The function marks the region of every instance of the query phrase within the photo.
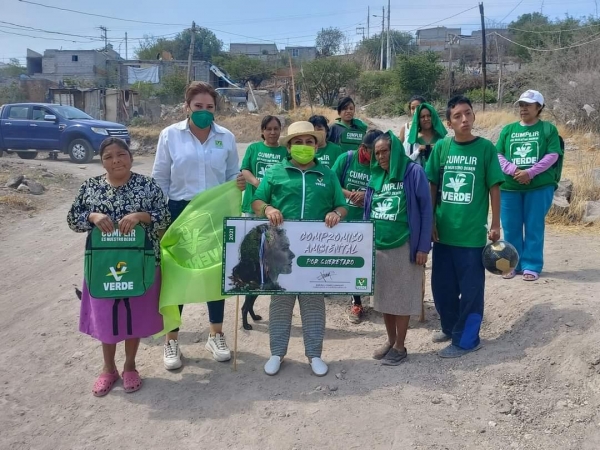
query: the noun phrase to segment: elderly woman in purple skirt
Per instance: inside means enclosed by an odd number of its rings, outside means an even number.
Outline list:
[[[156,260],[156,271],[153,283],[142,296],[119,299],[94,298],[84,282],[81,298],[80,331],[102,342],[104,366],[93,387],[92,393],[98,397],[106,395],[120,378],[115,362],[116,344],[125,340],[125,362],[122,374],[124,391],[135,392],[141,388],[142,382],[136,367],[135,359],[141,338],[150,336],[161,331],[163,327],[163,319],[159,312],[160,274],[160,235],[166,228],[170,219],[166,197],[153,179],[131,171],[133,158],[126,142],[116,138],[108,138],[101,144],[100,155],[106,174],[91,178],[84,182],[68,214],[67,221],[70,228],[77,232],[90,232],[95,226],[105,233],[112,233],[116,228],[125,235],[138,225],[142,226],[153,246]]]

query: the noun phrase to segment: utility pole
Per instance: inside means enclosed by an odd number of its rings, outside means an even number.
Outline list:
[[[383,70],[384,47],[384,42],[385,22],[385,7],[382,7],[382,21],[381,42],[380,63],[380,70]]]
[[[498,91],[497,98],[497,102],[500,107],[502,105],[503,93],[503,62],[502,53],[498,44],[498,35],[496,32],[495,37],[499,69]]]
[[[487,77],[486,42],[485,18],[484,13],[484,7],[483,3],[479,3],[479,7],[481,19],[482,35],[482,72],[483,78],[482,87],[483,107],[483,111],[485,111],[486,102],[485,97]]]
[[[124,59],[128,60],[128,35],[126,31],[125,34],[125,44],[126,58]]]
[[[292,109],[295,110],[296,108],[296,99],[295,84],[293,70],[291,55],[292,54],[288,51],[289,64],[290,68],[290,73],[292,88]]]
[[[386,70],[390,70],[391,68],[391,57],[390,36],[390,10],[391,0],[388,0],[387,22],[387,49],[386,66]]]
[[[450,98],[452,94],[453,88],[454,74],[452,68],[453,56],[452,49],[453,51],[453,46],[459,42],[459,36],[452,34],[448,35],[449,50],[448,81],[449,86],[448,89],[448,98]]]
[[[357,27],[356,29],[357,35],[361,35],[362,33],[362,39],[364,42],[365,36],[365,27]]]
[[[104,41],[104,51],[107,51],[108,47],[107,33],[108,29],[106,27],[102,26],[98,27],[101,31],[101,37]]]
[[[370,37],[370,8],[368,5],[367,27],[367,39],[371,38]],[[597,15],[597,6],[596,8],[596,17]]]
[[[188,64],[187,83],[189,84],[192,80],[191,81],[192,75],[192,66],[194,49],[195,41],[195,22],[192,22],[191,33],[191,40],[189,50],[188,60]]]

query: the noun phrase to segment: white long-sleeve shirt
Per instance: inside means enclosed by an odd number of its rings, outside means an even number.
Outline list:
[[[213,123],[207,140],[202,144],[192,133],[187,119],[163,129],[160,134],[153,168],[152,175],[167,197],[172,201],[190,200],[199,193],[216,186],[235,179],[239,172],[239,159],[234,135],[228,130],[218,125]]]

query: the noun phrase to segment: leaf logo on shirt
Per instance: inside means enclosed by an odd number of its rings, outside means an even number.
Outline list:
[[[394,203],[392,199],[385,199],[376,204],[373,209],[376,212],[380,214],[385,214],[392,209],[394,205],[393,203]]]
[[[259,168],[258,174],[260,178],[264,178],[264,175],[265,177],[267,167],[264,166]]]
[[[451,177],[449,178],[450,182],[446,184],[446,187],[453,189],[456,193],[460,191],[460,190],[463,186],[467,185],[466,180],[466,175],[464,174],[456,174],[455,178]]]
[[[219,140],[215,140],[215,146],[218,148],[223,148],[223,141]]]
[[[518,146],[514,152],[514,154],[522,158],[526,157],[533,149],[531,143],[523,143],[522,145]]]

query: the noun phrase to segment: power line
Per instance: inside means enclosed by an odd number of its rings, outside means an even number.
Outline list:
[[[525,0],[520,0],[519,2],[499,23],[501,23],[509,17],[523,2]]]
[[[530,33],[546,34],[578,31],[589,28],[600,27],[600,24],[592,24],[594,25],[581,26],[577,28],[570,29],[548,30],[527,30],[510,27],[506,28],[515,31]]]
[[[4,31],[5,30],[0,30],[0,34],[1,33],[26,37],[37,39],[43,39],[48,40],[61,41],[75,43],[91,43],[94,41],[81,41],[73,40],[58,38],[53,38],[38,36],[34,36],[20,33]]]
[[[551,52],[570,49],[580,47],[592,43],[600,41],[600,37],[584,42],[582,42],[568,46],[557,48],[550,49],[546,49],[532,48],[514,41],[498,33],[494,32],[495,35],[518,46],[526,49],[530,51],[545,52]],[[596,36],[600,36],[600,32],[596,34],[589,37],[590,39]]]

